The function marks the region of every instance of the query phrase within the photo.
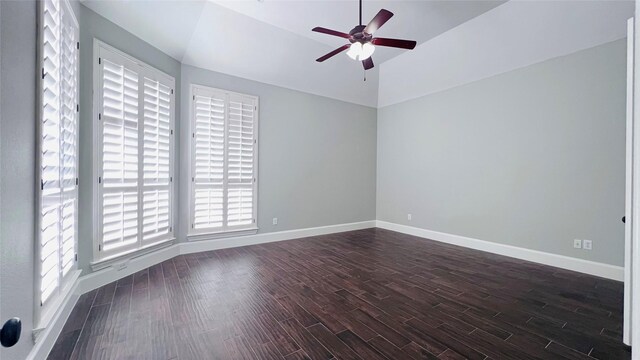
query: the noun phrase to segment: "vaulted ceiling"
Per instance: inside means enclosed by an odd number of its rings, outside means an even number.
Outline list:
[[[633,1],[600,0],[596,1],[561,0],[514,0],[508,1],[478,0],[363,1],[363,22],[367,23],[383,7],[396,15],[377,32],[376,36],[415,40],[419,43],[414,51],[377,47],[373,57],[375,67],[367,72],[365,82],[362,64],[341,54],[319,64],[315,59],[345,44],[345,39],[312,32],[313,27],[320,26],[346,32],[358,24],[358,0],[81,0],[84,5],[184,64],[275,85],[373,107],[382,106],[462,84],[624,37],[627,17],[633,16]]]
[[[316,58],[344,44],[344,39],[315,33],[310,30],[317,25],[347,32],[358,23],[358,4],[357,0],[328,1],[260,0],[227,0],[205,1],[179,0],[157,1],[146,0],[126,1],[81,0],[84,5],[159,49],[182,63],[267,83],[375,107],[378,96],[378,66],[367,72],[367,82],[363,81],[364,72],[360,63],[350,59],[345,55],[337,56],[323,63],[314,62]],[[501,4],[504,1],[363,1],[363,22],[368,22],[382,7],[391,11],[396,15],[375,35],[415,40],[421,44]],[[374,63],[378,65],[403,53],[403,50],[378,47],[373,55]]]

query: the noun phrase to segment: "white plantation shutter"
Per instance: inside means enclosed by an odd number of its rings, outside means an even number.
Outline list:
[[[69,272],[75,265],[77,225],[77,189],[78,97],[78,25],[68,3],[55,0],[46,0],[40,3],[41,11],[41,27],[40,31],[41,49],[41,92],[40,155],[39,164],[40,180],[39,255],[40,294],[39,299],[42,306],[46,305],[49,299],[58,293]]]
[[[97,78],[99,138],[100,142],[98,179],[99,185],[98,208],[100,227],[97,259],[101,259],[125,253],[172,238],[171,211],[172,189],[172,151],[174,99],[173,88],[175,83],[174,79],[102,43],[97,42],[98,65],[99,69]]]
[[[102,109],[99,115],[102,127],[102,177],[98,180],[102,185],[102,242],[101,251],[110,252],[118,248],[135,247],[138,241],[138,141],[139,134],[138,103],[138,77],[137,66],[126,61],[117,62],[106,56],[100,60],[102,67],[101,87],[102,101]]]
[[[171,90],[170,85],[165,84],[158,80],[154,80],[144,77],[144,132],[143,165],[143,241],[148,241],[171,232],[169,200],[170,184],[172,180],[170,168],[171,140]]]
[[[256,170],[257,166],[257,112],[258,98],[200,86],[193,86],[192,109],[192,154],[191,233],[221,232],[256,228],[257,198]]]
[[[253,208],[254,182],[255,178],[254,167],[254,117],[256,105],[254,98],[236,94],[229,94],[229,107],[227,141],[227,226],[232,227],[252,224],[254,219]]]
[[[53,1],[44,1],[41,6],[43,7],[42,54],[42,78],[41,143],[40,172],[41,176],[40,223],[40,299],[43,304],[58,288],[60,281],[60,258],[59,254],[61,218],[60,207],[61,198],[60,165],[61,160],[60,147],[60,40],[61,34],[60,3]]]
[[[62,276],[66,275],[74,266],[76,250],[77,218],[77,201],[78,171],[77,167],[78,159],[78,119],[79,109],[78,105],[79,63],[79,29],[68,7],[62,7],[61,52],[61,126],[60,130],[61,142],[62,219],[62,241],[61,250]]]
[[[195,156],[194,167],[195,172],[193,178],[195,193],[193,229],[221,229],[224,224],[224,211],[223,202],[224,180],[225,134],[225,123],[226,113],[225,94],[221,92],[212,92],[206,96],[196,94],[194,102],[195,125],[194,142],[194,152]]]

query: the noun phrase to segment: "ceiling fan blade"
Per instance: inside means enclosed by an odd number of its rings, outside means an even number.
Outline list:
[[[376,31],[394,15],[394,14],[389,11],[385,9],[381,9],[378,13],[369,23],[363,31],[369,34],[373,34]]]
[[[414,49],[416,45],[416,41],[398,39],[382,38],[375,38],[372,40],[372,44],[379,46],[393,47],[397,48],[410,49]]]
[[[333,30],[321,27],[316,27],[311,30],[313,31],[331,35],[349,39],[350,35],[349,34]]]
[[[350,44],[346,44],[339,48],[315,60],[318,62],[322,62],[328,59],[345,50],[349,48],[350,46]]]
[[[374,67],[374,65],[373,61],[371,57],[368,58],[364,60],[362,60],[363,66],[365,70],[368,70]]]

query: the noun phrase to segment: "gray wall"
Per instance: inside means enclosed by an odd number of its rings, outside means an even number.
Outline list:
[[[185,241],[188,228],[187,185],[189,180],[187,152],[188,134],[181,134],[181,129],[188,129],[189,83],[196,83],[260,96],[260,137],[258,223],[261,232],[278,231],[375,219],[376,113],[375,109],[308,94],[188,66],[183,66],[177,61],[77,2],[81,35],[80,72],[80,173],[79,266],[85,275],[91,271],[93,230],[92,214],[93,204],[91,196],[92,187],[96,185],[92,178],[92,136],[93,42],[93,38],[99,39],[175,77],[176,81],[176,154],[175,165],[179,172],[174,185],[175,230],[178,241]],[[280,218],[277,226],[270,225],[273,217]]]
[[[180,63],[174,59],[82,5],[75,2],[76,12],[79,18],[81,43],[80,56],[80,159],[79,169],[80,173],[79,198],[79,237],[78,241],[79,263],[79,268],[83,269],[83,275],[91,272],[90,263],[93,257],[92,249],[93,239],[93,225],[92,212],[93,208],[92,193],[92,187],[97,185],[97,179],[92,179],[92,157],[93,139],[92,134],[95,121],[92,117],[93,106],[92,102],[93,80],[93,38],[98,39],[158,69],[174,77],[176,81],[176,88],[180,83]],[[176,95],[176,123],[179,115],[180,98]],[[174,196],[177,196],[178,182],[176,184]],[[174,210],[178,210],[176,201]]]
[[[382,108],[378,112],[377,191],[377,219],[386,221],[616,265],[623,265],[624,227],[620,220],[624,212],[625,168],[625,122],[626,40],[620,40],[414,100]],[[573,238],[593,240],[593,251],[572,249]],[[412,213],[412,222],[407,220],[407,213]]]
[[[188,229],[188,200],[189,162],[187,151],[189,144],[189,88],[192,83],[260,96],[259,137],[259,175],[258,220],[259,232],[269,232],[371,220],[375,219],[376,137],[376,109],[309,94],[183,65],[181,91],[183,107],[181,111],[181,125],[180,200],[181,228],[180,239],[184,240]],[[271,225],[274,217],[278,217],[278,226]]]
[[[0,132],[1,136],[0,147],[0,228],[0,325],[10,317],[17,316],[23,320],[23,337],[17,345],[11,348],[0,348],[0,359],[24,359],[33,346],[31,335],[35,302],[34,298],[35,188],[36,74],[36,1],[0,1]]]

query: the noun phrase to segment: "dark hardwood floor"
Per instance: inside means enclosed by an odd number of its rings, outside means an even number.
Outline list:
[[[435,242],[379,229],[369,229],[344,233],[180,256],[83,295],[71,315],[49,358],[57,359],[364,359],[630,359],[630,349],[621,343],[623,284],[617,282]]]

